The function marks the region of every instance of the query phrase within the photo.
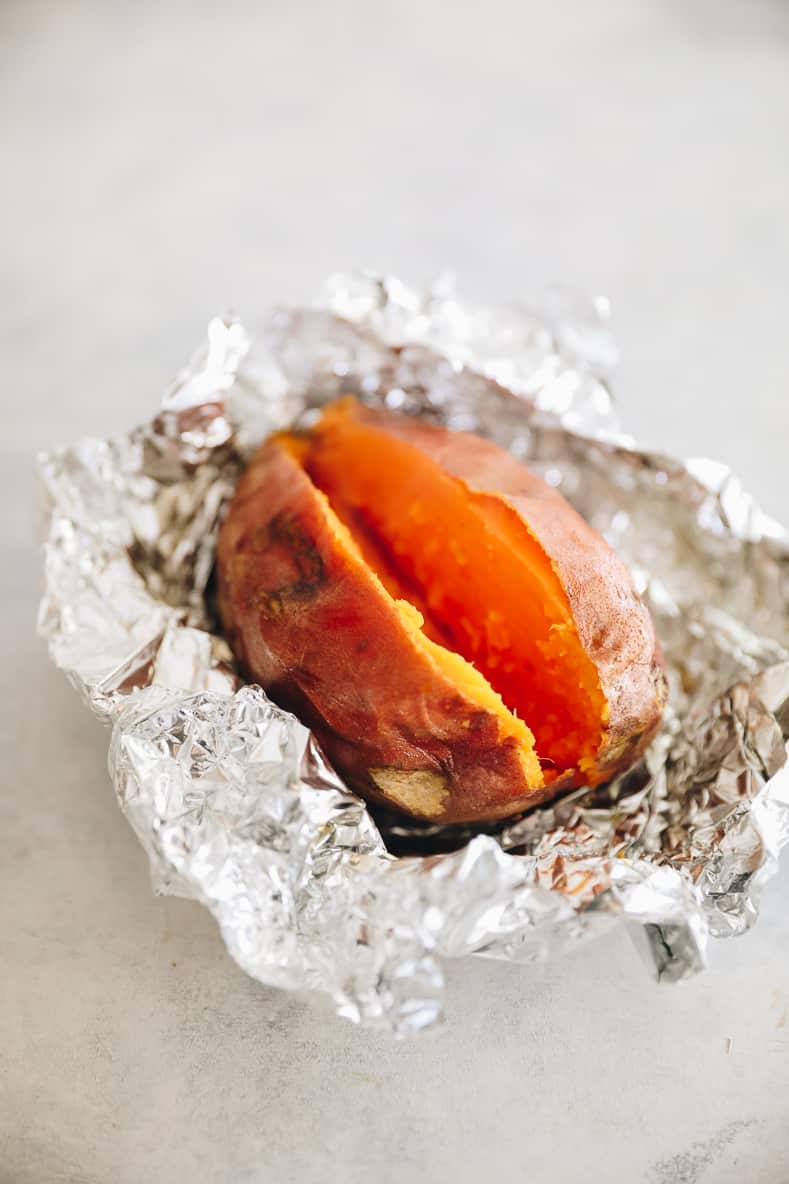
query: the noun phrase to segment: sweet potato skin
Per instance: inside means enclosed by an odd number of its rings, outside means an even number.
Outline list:
[[[450,680],[431,668],[411,642],[392,604],[365,575],[365,568],[344,556],[327,526],[320,497],[304,471],[278,438],[265,442],[243,474],[220,534],[217,559],[219,611],[230,643],[245,672],[314,730],[329,758],[362,795],[390,803],[418,816],[450,822],[503,817],[548,798],[553,791],[527,783],[514,741],[500,741],[497,718],[464,699]]]
[[[262,445],[243,474],[219,537],[217,564],[219,611],[229,640],[245,672],[313,728],[329,757],[356,791],[419,816],[446,823],[503,818],[556,796],[579,779],[571,773],[543,787],[529,783],[514,740],[501,740],[498,719],[467,699],[412,643],[391,601],[377,588],[364,567],[342,551],[326,522],[324,502],[284,440],[274,436]],[[609,707],[609,719],[591,778],[601,781],[633,762],[658,727],[664,697],[662,667],[651,620],[634,591],[629,573],[601,537],[554,491],[500,448],[482,439],[386,412],[357,407],[354,412],[424,451],[444,469],[477,491],[499,494],[525,520],[551,560],[566,591],[583,646],[596,665]]]

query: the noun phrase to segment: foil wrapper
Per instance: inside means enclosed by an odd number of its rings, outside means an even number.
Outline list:
[[[628,922],[662,979],[679,980],[704,967],[707,938],[740,933],[754,921],[759,893],[789,835],[789,777],[784,766],[789,728],[789,547],[784,529],[761,513],[728,470],[712,461],[682,461],[642,450],[620,430],[608,380],[617,358],[604,303],[553,290],[538,306],[479,307],[460,302],[446,282],[419,293],[396,280],[364,274],[334,278],[315,308],[276,311],[256,334],[231,317],[212,321],[204,346],[167,392],[153,421],[117,439],[88,439],[40,458],[51,509],[40,625],[54,660],[112,731],[110,767],[120,805],[149,856],[155,890],[198,900],[213,912],[232,957],[251,975],[267,984],[325,994],[345,1018],[404,1034],[431,1026],[442,1016],[443,959],[475,954],[520,961],[550,955],[615,923]],[[445,829],[375,815],[343,785],[306,729],[253,686],[241,685],[211,607],[216,530],[245,459],[265,433],[313,415],[322,403],[342,392],[493,437],[559,489],[626,559],[653,614],[667,660],[671,697],[662,730],[639,765],[606,786],[584,790],[495,827]]]

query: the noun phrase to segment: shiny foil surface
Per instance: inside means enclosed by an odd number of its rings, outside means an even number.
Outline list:
[[[40,625],[55,663],[112,729],[110,766],[120,806],[148,854],[156,890],[198,900],[213,912],[232,957],[251,975],[269,985],[327,995],[341,1016],[402,1035],[434,1025],[442,1015],[444,959],[475,953],[518,961],[550,955],[621,920],[627,921],[662,979],[678,980],[703,968],[708,937],[738,934],[754,922],[759,893],[789,835],[789,775],[784,767],[789,726],[789,548],[785,531],[765,516],[723,465],[646,453],[621,432],[608,385],[617,354],[607,326],[607,306],[556,290],[535,307],[482,308],[459,302],[446,282],[422,294],[389,277],[336,276],[315,308],[278,311],[254,334],[232,317],[211,322],[205,345],[168,391],[154,420],[118,439],[88,439],[40,458],[51,509]],[[370,812],[328,765],[307,729],[234,674],[232,654],[214,628],[212,573],[217,527],[249,451],[271,430],[308,419],[327,400],[343,392],[490,436],[560,489],[627,561],[651,609],[666,657],[671,696],[662,729],[640,765],[605,786],[582,791],[495,827],[442,829]]]

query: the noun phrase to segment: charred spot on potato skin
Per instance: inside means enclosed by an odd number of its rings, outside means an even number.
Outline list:
[[[282,616],[290,605],[307,602],[316,596],[327,581],[325,563],[314,540],[296,515],[282,512],[273,517],[269,522],[258,526],[244,540],[244,551],[261,554],[275,547],[282,548],[294,570],[295,579],[271,589],[258,589],[252,594],[249,606],[266,619],[274,619]]]
[[[482,710],[468,711],[468,705],[461,701],[457,702],[452,712],[455,718],[460,718],[463,735],[455,740],[454,745],[455,751],[459,754],[465,751],[472,753],[479,753],[480,746],[489,747],[495,747],[499,742],[499,729],[497,720],[488,711]]]
[[[290,584],[283,585],[278,588],[268,591],[260,591],[255,594],[254,607],[261,616],[268,620],[278,618],[289,608],[300,603],[307,603],[315,597],[320,589],[320,585],[306,580],[300,580]]]
[[[477,734],[490,729],[493,725],[489,712],[483,711],[475,711],[468,717],[469,732]]]
[[[298,515],[282,511],[274,516],[270,521],[258,524],[249,531],[241,534],[234,542],[233,550],[237,556],[250,552],[260,556],[275,546],[281,546],[292,561],[300,582],[320,583],[325,581],[325,564],[312,535],[300,520]]]
[[[288,589],[279,589],[271,592],[258,592],[255,599],[255,607],[258,613],[268,619],[276,618],[282,614],[285,604],[285,595]]]
[[[269,541],[273,544],[279,544],[286,548],[292,558],[300,579],[297,583],[310,584],[323,584],[326,579],[325,565],[322,557],[318,550],[313,537],[304,526],[297,515],[281,512],[272,518],[268,526]]]

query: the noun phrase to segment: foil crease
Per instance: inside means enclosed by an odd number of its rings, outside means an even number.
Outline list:
[[[762,513],[727,469],[709,460],[682,461],[641,449],[622,432],[609,384],[617,357],[605,303],[554,289],[537,306],[481,307],[459,302],[447,280],[419,293],[391,277],[334,276],[314,308],[276,311],[255,334],[233,317],[212,320],[205,344],[175,381],[151,422],[113,440],[88,439],[39,459],[50,508],[40,626],[55,663],[112,729],[110,768],[121,808],[148,854],[155,890],[196,899],[212,911],[231,954],[248,974],[267,984],[328,995],[340,1016],[402,1035],[434,1025],[443,1013],[443,961],[474,953],[518,962],[548,956],[624,920],[662,979],[674,982],[704,968],[707,938],[740,933],[755,920],[759,894],[789,836],[789,546],[784,529]],[[626,559],[653,614],[666,657],[671,697],[662,730],[639,765],[605,786],[583,790],[484,832],[430,827],[371,813],[331,769],[308,730],[255,687],[240,685],[227,644],[217,633],[210,583],[217,528],[246,457],[267,432],[313,415],[322,403],[342,392],[493,437],[560,489]]]

